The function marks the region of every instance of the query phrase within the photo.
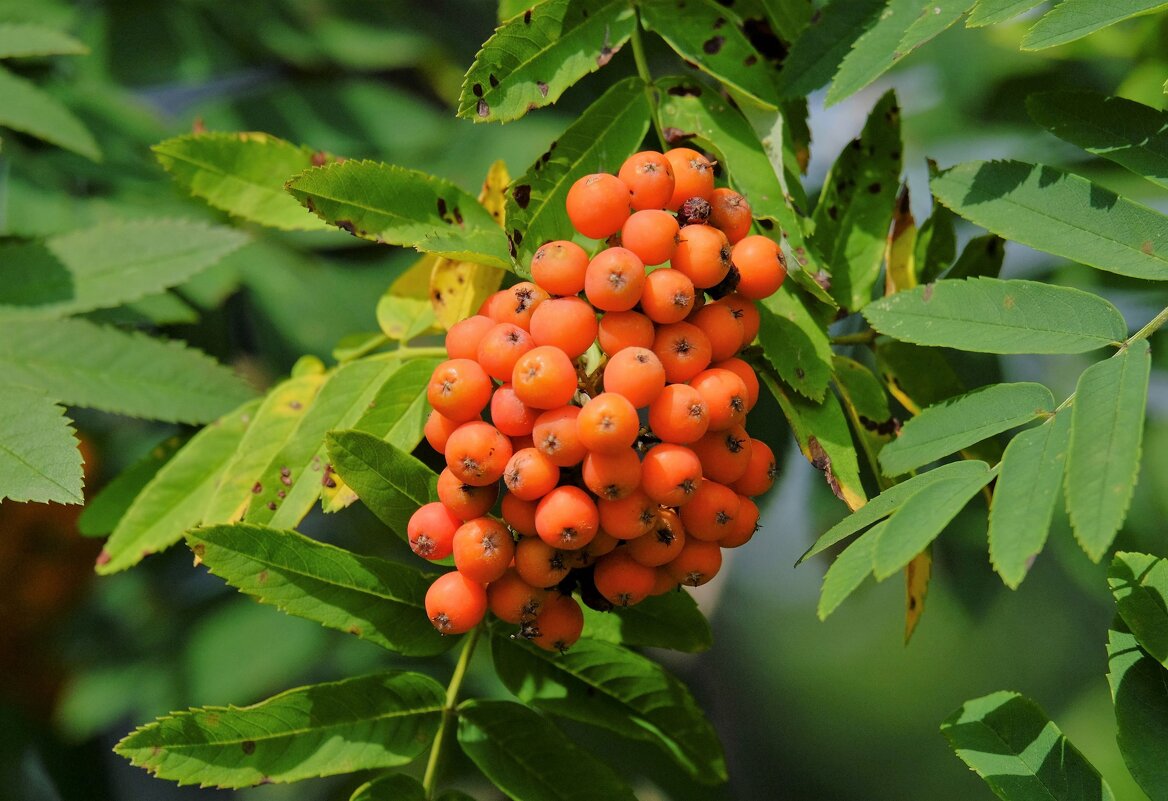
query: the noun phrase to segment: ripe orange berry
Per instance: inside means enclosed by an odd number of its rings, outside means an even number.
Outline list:
[[[478,344],[487,331],[494,327],[496,322],[486,315],[475,315],[455,323],[447,332],[445,339],[445,346],[449,358],[477,359]]]
[[[631,207],[636,210],[663,209],[673,195],[675,181],[672,166],[662,153],[654,151],[642,151],[631,156],[623,163],[618,172],[618,176],[631,191]]]
[[[638,256],[645,265],[656,266],[670,260],[676,247],[679,228],[678,222],[674,216],[658,207],[635,212],[625,222],[621,230],[621,246],[630,250]]]
[[[626,549],[629,555],[641,564],[650,567],[659,567],[673,560],[680,552],[685,542],[685,533],[679,517],[676,512],[670,509],[660,509],[654,525],[648,533],[629,542]]]
[[[736,292],[747,299],[760,300],[770,296],[780,288],[786,276],[786,260],[779,245],[765,236],[753,235],[743,239],[733,246],[730,259],[739,271],[740,277]]]
[[[633,311],[609,312],[600,319],[598,329],[598,339],[602,351],[610,357],[626,347],[652,347],[656,330],[652,321],[644,315]]]
[[[505,383],[494,391],[490,404],[491,423],[508,437],[520,437],[530,434],[539,412],[523,403],[518,397],[509,383]]]
[[[677,211],[685,201],[692,197],[701,197],[708,200],[713,196],[715,178],[713,166],[707,158],[697,151],[689,148],[673,148],[664,154],[673,170],[675,181],[674,191],[665,207],[671,211]]]
[[[570,569],[569,561],[565,552],[548,544],[538,537],[524,537],[516,544],[515,561],[515,568],[524,581],[535,587],[544,588],[555,586],[566,577]]]
[[[451,554],[454,534],[463,521],[440,502],[431,502],[419,507],[411,516],[407,525],[407,540],[414,553],[423,558],[433,560],[442,559]]]
[[[572,241],[558,240],[546,243],[539,248],[532,257],[531,270],[535,282],[550,294],[567,296],[576,294],[582,291],[584,286],[584,275],[589,261],[587,251]]]
[[[609,453],[621,451],[633,445],[639,432],[639,420],[636,409],[630,401],[622,395],[611,392],[605,392],[589,400],[582,408],[577,420],[577,435],[580,441],[589,451]]]
[[[463,523],[455,532],[453,542],[453,555],[456,568],[467,578],[485,584],[496,580],[502,576],[514,557],[515,545],[510,533],[503,524],[489,517],[482,517]]]
[[[580,463],[588,451],[580,441],[577,433],[576,422],[581,408],[574,406],[566,405],[555,409],[545,411],[536,419],[533,431],[534,446],[554,464],[560,467],[570,467]]]
[[[658,327],[652,348],[662,362],[668,383],[685,383],[707,368],[711,360],[711,342],[702,330],[688,322],[680,322]]]
[[[711,541],[718,540],[734,529],[734,523],[740,508],[738,494],[727,486],[704,478],[688,503],[680,508],[679,513],[688,537],[692,539]]]
[[[542,608],[547,595],[546,590],[534,587],[523,580],[514,568],[509,568],[502,576],[487,587],[487,598],[490,611],[497,617],[507,623],[518,624],[524,621],[532,620]]]
[[[678,243],[674,251],[671,261],[672,268],[680,271],[690,278],[696,288],[703,288],[713,287],[723,280],[729,271],[732,251],[725,235],[718,229],[704,225],[688,225],[681,228],[678,234]]]
[[[552,593],[545,601],[543,608],[535,618],[521,627],[520,635],[525,637],[541,648],[562,653],[579,640],[584,624],[584,618],[580,606],[571,596]]]
[[[669,384],[663,391],[650,405],[648,418],[650,427],[655,435],[665,442],[683,444],[695,442],[705,435],[709,426],[709,409],[706,402],[695,388],[686,384]]]
[[[690,385],[697,389],[709,407],[710,422],[709,431],[721,431],[741,424],[745,418],[748,401],[748,393],[744,382],[737,374],[729,370],[711,368],[700,373],[690,381]]]
[[[650,594],[656,583],[656,572],[654,568],[640,564],[627,553],[627,549],[622,549],[613,552],[597,560],[594,573],[594,581],[596,588],[608,601],[616,606],[627,607],[641,602]]]
[[[662,443],[653,447],[646,453],[642,463],[642,489],[654,502],[666,506],[680,506],[688,502],[696,491],[703,476],[702,464],[693,450],[678,444]]]
[[[498,323],[484,334],[480,341],[476,354],[477,362],[492,379],[505,382],[510,381],[516,360],[535,346],[530,334],[524,329],[512,323]]]
[[[666,383],[665,370],[656,354],[647,348],[633,347],[621,350],[610,358],[604,369],[603,378],[605,391],[624,396],[636,408],[646,407],[661,393]]]
[[[499,480],[512,453],[512,445],[509,439],[488,423],[477,421],[463,424],[450,436],[445,453],[447,466],[458,480],[473,486],[487,486]]]
[[[566,200],[566,210],[573,227],[584,236],[594,239],[604,239],[618,231],[631,212],[631,194],[629,188],[616,176],[604,172],[581,177],[570,187]]]
[[[444,506],[461,520],[469,520],[486,515],[493,506],[498,497],[499,490],[497,482],[483,486],[474,486],[461,482],[448,467],[439,474],[437,485],[437,495]]]
[[[510,323],[529,331],[531,317],[540,304],[549,298],[548,292],[531,281],[523,281],[499,292],[500,299],[495,301],[491,310],[491,316],[501,323]]]
[[[585,567],[593,562],[599,557],[611,552],[622,542],[600,528],[595,537],[583,548],[570,553],[580,558],[574,566]]]
[[[715,188],[710,199],[711,209],[709,224],[721,230],[726,236],[732,245],[745,237],[749,232],[752,220],[752,211],[750,205],[742,195],[728,188]]]
[[[740,507],[733,530],[724,535],[717,543],[723,548],[732,548],[739,547],[751,540],[758,528],[759,510],[756,504],[748,497],[739,494]]]
[[[501,506],[501,514],[503,519],[512,530],[521,537],[537,537],[537,531],[535,524],[535,513],[538,502],[521,500],[512,494],[508,493],[503,495]]]
[[[489,401],[493,386],[488,375],[478,363],[467,359],[452,359],[440,364],[434,371],[427,389],[427,399],[432,407],[445,417],[456,422],[466,422],[478,417]]]
[[[724,369],[735,373],[743,382],[746,389],[746,408],[748,412],[754,407],[758,400],[760,389],[758,378],[752,367],[742,359],[736,358],[731,358],[711,364],[711,369]]]
[[[763,441],[751,438],[749,442],[750,448],[750,453],[747,465],[743,473],[732,485],[735,491],[746,496],[755,497],[763,494],[772,487],[778,472],[775,458],[772,449]]]
[[[657,596],[666,594],[679,588],[679,582],[671,576],[665,566],[656,567],[656,582],[650,596]]]
[[[585,353],[597,338],[598,324],[595,311],[589,303],[575,296],[547,300],[539,306],[531,319],[530,332],[536,345],[546,345],[559,348],[572,360]]]
[[[647,274],[640,301],[642,312],[654,322],[662,324],[668,324],[682,321],[691,313],[695,300],[695,289],[692,281],[682,272],[672,269],[659,269]]]
[[[590,491],[602,499],[614,500],[626,497],[640,486],[641,478],[641,462],[635,450],[629,446],[619,451],[608,453],[598,453],[590,452],[583,458],[582,479]]]
[[[425,598],[425,606],[427,615],[437,630],[443,634],[459,634],[467,632],[480,622],[484,616],[487,608],[487,600],[486,591],[482,584],[468,578],[458,571],[452,571],[437,578],[428,589]]]
[[[722,561],[721,549],[717,542],[703,540],[687,536],[684,546],[676,558],[665,566],[667,573],[676,581],[687,586],[699,586],[706,583],[715,576],[721,567]]]
[[[462,424],[460,422],[449,419],[436,410],[431,410],[423,429],[425,438],[432,448],[439,453],[444,452],[449,435]]]
[[[635,489],[624,497],[612,500],[602,499],[597,502],[600,526],[605,532],[620,540],[632,540],[648,532],[655,522],[657,515],[657,504],[640,489]]]
[[[591,261],[586,271],[584,292],[588,300],[595,308],[607,311],[629,311],[639,302],[645,279],[644,263],[632,251],[622,247],[612,247],[600,252]]]
[[[599,527],[599,514],[596,503],[583,490],[573,486],[560,486],[545,495],[537,507],[535,520],[538,536],[549,545],[562,550],[574,550],[584,547],[594,538]]]
[[[500,290],[491,294],[481,305],[477,312],[477,315],[490,317],[495,323],[501,322],[501,318],[504,314],[501,307],[508,302],[507,294],[505,290]]]
[[[701,460],[704,476],[720,483],[730,484],[739,480],[745,473],[749,466],[752,453],[752,441],[742,426],[736,425],[722,431],[711,431],[690,446]]]
[[[511,440],[513,453],[526,448],[534,448],[534,441],[531,435],[524,435],[522,436],[514,436],[508,438]]]
[[[503,482],[509,493],[522,500],[533,501],[543,497],[555,488],[560,478],[560,469],[543,454],[535,448],[525,448],[514,453],[508,462],[503,474]]]
[[[742,326],[743,330],[743,347],[747,346],[754,340],[758,333],[760,325],[760,314],[754,302],[737,293],[732,293],[720,299],[717,303],[729,306]]]
[[[516,394],[522,402],[534,408],[546,410],[566,405],[574,396],[577,386],[577,374],[571,359],[561,349],[551,346],[537,346],[521,356],[515,364],[511,378]]]
[[[744,334],[742,324],[731,307],[718,303],[706,304],[687,320],[705,332],[711,343],[711,357],[713,361],[720,361],[730,358],[736,354],[742,346]]]

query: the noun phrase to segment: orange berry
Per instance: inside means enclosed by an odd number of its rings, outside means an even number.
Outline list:
[[[510,494],[522,500],[533,501],[543,497],[556,487],[560,477],[560,469],[543,454],[535,448],[525,448],[514,453],[508,462],[503,474],[503,482]]]
[[[448,438],[461,423],[450,419],[446,417],[436,410],[431,410],[423,429],[426,440],[435,451],[439,453],[444,452]]]
[[[425,598],[426,614],[437,630],[443,634],[459,634],[467,632],[480,622],[486,613],[487,605],[486,591],[482,584],[468,578],[458,571],[454,571],[442,575],[433,582],[427,591]]]
[[[547,595],[546,590],[534,587],[523,580],[515,569],[509,568],[502,576],[487,587],[487,598],[490,611],[497,617],[505,622],[515,624],[532,620],[542,608]]]
[[[508,438],[511,440],[513,453],[526,448],[534,448],[534,441],[531,435],[523,435],[521,436],[515,436]]]
[[[604,172],[581,177],[570,187],[566,200],[566,210],[573,227],[584,236],[594,239],[604,239],[618,231],[631,212],[631,194],[628,187],[616,176]]]
[[[411,516],[407,525],[407,540],[414,553],[423,558],[433,560],[442,559],[450,555],[453,545],[453,537],[462,521],[441,502],[431,502],[421,506]]]
[[[487,316],[496,323],[502,320],[497,318],[503,317],[502,305],[508,302],[505,290],[500,290],[493,293],[484,300],[477,311],[477,315],[482,316]]]
[[[667,268],[653,271],[647,275],[640,301],[642,312],[655,323],[668,324],[682,321],[691,313],[695,300],[695,289],[692,281],[683,273],[677,270]]]
[[[577,433],[576,422],[581,408],[574,406],[566,405],[555,409],[545,411],[536,419],[533,431],[534,446],[558,467],[570,467],[580,463],[588,451],[580,441]]]
[[[690,278],[696,288],[703,288],[713,287],[723,280],[729,271],[731,263],[731,248],[724,234],[716,228],[700,224],[683,226],[678,233],[678,243],[674,251],[671,263],[672,268],[680,271]]]
[[[531,318],[538,306],[549,298],[548,292],[533,282],[523,281],[499,292],[501,298],[492,305],[491,316],[499,322],[514,324],[525,330],[529,330]]]
[[[665,566],[656,567],[656,582],[650,596],[657,596],[666,594],[679,588],[679,582],[671,576]]]
[[[711,360],[722,361],[735,355],[742,346],[744,334],[742,324],[731,307],[718,303],[706,305],[689,317],[688,321],[702,330],[711,341]]]
[[[760,314],[754,302],[737,293],[732,293],[720,299],[717,303],[729,306],[742,326],[743,330],[743,347],[747,346],[754,340],[758,333],[760,325]]]
[[[574,295],[582,291],[584,286],[584,275],[589,261],[587,252],[573,241],[559,240],[546,243],[539,248],[532,257],[531,270],[534,281],[551,295]]]
[[[593,562],[599,557],[611,552],[622,542],[600,528],[595,537],[583,548],[570,553],[580,558],[575,566],[585,567]]]
[[[727,533],[733,530],[735,520],[740,508],[739,495],[727,486],[704,478],[688,503],[680,508],[679,513],[688,537],[692,539],[711,541],[720,539]]]
[[[701,395],[708,405],[710,420],[709,431],[721,431],[741,424],[745,419],[748,402],[748,393],[744,382],[737,374],[729,370],[711,368],[700,373],[689,382]]]
[[[477,421],[463,424],[450,436],[445,453],[447,466],[458,480],[473,486],[487,486],[499,480],[512,453],[512,445],[509,439],[488,423]]]
[[[642,489],[654,502],[666,506],[680,506],[686,503],[696,491],[703,476],[702,464],[693,450],[678,444],[662,443],[653,447],[646,453],[642,463]]]
[[[580,441],[589,451],[609,453],[621,451],[633,445],[639,432],[639,419],[634,405],[625,396],[610,392],[605,392],[589,400],[582,408],[577,420],[577,435]]]
[[[512,323],[498,323],[484,334],[480,341],[476,355],[477,361],[491,378],[505,382],[510,381],[516,360],[535,346],[530,334],[524,329]]]
[[[515,545],[510,533],[502,523],[489,517],[482,517],[463,523],[455,532],[453,542],[453,555],[456,568],[466,577],[484,584],[494,581],[502,576],[514,557]]]
[[[676,512],[670,509],[660,509],[654,525],[648,533],[629,542],[626,549],[629,555],[641,564],[650,567],[659,567],[673,560],[680,552],[685,542],[685,533],[679,517]]]
[[[444,506],[461,520],[468,520],[486,515],[496,502],[499,492],[498,483],[492,483],[485,486],[473,486],[463,482],[448,468],[444,468],[439,475],[437,483],[437,495]]]
[[[523,403],[518,397],[509,383],[505,383],[497,388],[491,398],[490,413],[492,424],[508,437],[520,437],[530,434],[539,412]]]
[[[702,330],[688,322],[680,322],[658,327],[652,348],[662,362],[668,383],[685,383],[707,368],[711,360],[711,342]]]
[[[553,593],[545,600],[544,607],[534,619],[521,627],[520,635],[529,639],[540,648],[551,651],[564,652],[580,638],[584,624],[584,618],[580,606],[571,596]]]
[[[749,232],[752,220],[752,211],[750,205],[742,195],[728,188],[716,188],[709,199],[711,206],[709,224],[721,230],[726,236],[732,245],[745,237]]]
[[[660,265],[670,260],[676,247],[679,228],[678,222],[674,216],[658,207],[635,212],[625,222],[621,230],[621,246],[630,250],[638,256],[645,265]]]
[[[723,548],[733,548],[742,546],[750,540],[758,529],[759,510],[756,504],[748,497],[739,494],[740,509],[736,517],[733,530],[724,535],[717,543]]]
[[[731,260],[738,270],[740,277],[736,292],[747,299],[760,300],[770,296],[780,288],[786,276],[786,260],[779,245],[765,236],[751,235],[741,240],[732,247]]]
[[[740,477],[733,482],[732,486],[736,492],[746,496],[756,497],[765,493],[772,487],[778,472],[775,457],[771,448],[763,441],[751,438],[749,442],[750,448],[748,463]]]
[[[701,197],[708,200],[713,196],[715,178],[713,166],[707,158],[697,151],[689,148],[674,148],[664,154],[673,170],[675,181],[674,190],[666,206],[670,211],[677,211],[685,201],[692,197]]]
[[[522,537],[537,537],[537,532],[535,525],[535,513],[538,502],[521,500],[511,493],[503,494],[501,505],[501,514],[504,520],[516,534]]]
[[[632,251],[622,247],[612,247],[600,252],[590,262],[585,275],[585,294],[588,300],[595,308],[606,311],[629,311],[639,302],[645,279],[644,263]]]
[[[605,391],[624,396],[636,408],[647,407],[661,392],[666,384],[665,370],[656,354],[647,348],[633,347],[621,350],[609,359],[604,369],[603,379]]]
[[[447,332],[445,339],[445,346],[449,358],[476,359],[478,346],[480,341],[487,331],[494,327],[496,322],[486,315],[475,315],[455,323]]]
[[[672,166],[662,153],[654,151],[642,151],[631,156],[623,163],[618,172],[618,176],[631,191],[631,207],[636,210],[663,209],[673,195],[675,181]]]
[[[709,409],[706,402],[695,388],[686,384],[669,384],[663,391],[650,405],[648,418],[650,427],[654,434],[665,442],[683,444],[695,442],[705,435],[709,426]]]
[[[577,386],[577,374],[571,359],[561,349],[551,346],[537,346],[521,356],[515,364],[511,377],[516,394],[522,402],[534,408],[546,410],[566,405],[574,396]]]
[[[720,483],[730,484],[742,478],[749,466],[753,450],[751,440],[742,426],[736,425],[722,431],[711,431],[690,446],[695,452],[702,463],[704,476]]]
[[[756,405],[759,396],[760,387],[757,375],[751,366],[740,358],[731,358],[711,364],[711,369],[724,369],[735,373],[743,382],[746,389],[746,408],[748,412]]]
[[[585,491],[573,486],[560,486],[545,495],[537,507],[535,521],[538,535],[545,543],[561,550],[574,550],[584,547],[594,538],[599,527],[599,513],[596,504]]]
[[[600,525],[605,532],[620,540],[632,540],[648,532],[655,522],[657,515],[657,504],[640,489],[636,489],[624,497],[612,500],[602,499],[597,502]]]
[[[440,364],[434,371],[427,389],[427,398],[432,408],[450,420],[463,423],[477,418],[489,402],[493,386],[488,375],[478,363],[467,359],[452,359]]]
[[[627,607],[641,602],[650,594],[656,583],[656,572],[654,568],[640,564],[627,553],[627,549],[621,549],[613,552],[597,560],[593,576],[596,588],[608,601],[616,606]]]
[[[598,339],[602,351],[610,357],[626,347],[652,347],[656,330],[652,321],[644,315],[633,311],[622,312],[609,312],[600,319],[598,329]]]
[[[535,344],[541,346],[546,345],[559,348],[572,360],[585,353],[597,338],[598,324],[595,311],[589,303],[575,296],[547,300],[539,306],[531,319],[530,331]]]
[[[715,576],[721,567],[722,561],[721,549],[717,542],[703,540],[688,536],[677,558],[665,565],[666,572],[677,582],[689,586],[699,586],[706,583]]]
[[[515,561],[515,568],[524,581],[533,586],[543,588],[555,586],[565,578],[570,570],[569,561],[565,552],[549,545],[538,537],[524,537],[516,544]]]
[[[596,453],[590,452],[584,457],[582,467],[582,479],[589,490],[602,499],[614,500],[626,497],[638,488],[641,481],[641,462],[635,450],[630,446],[619,451],[608,453]]]

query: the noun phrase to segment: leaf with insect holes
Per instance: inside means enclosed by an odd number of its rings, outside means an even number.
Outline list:
[[[1140,553],[1120,551],[1116,553],[1108,572],[1108,584],[1115,600],[1120,617],[1138,641],[1140,646],[1168,670],[1168,559]]]
[[[758,304],[760,317],[759,342],[766,356],[787,385],[816,402],[823,401],[831,375],[832,352],[826,329],[813,317],[800,296],[793,291],[788,284]]]
[[[511,269],[504,234],[489,212],[470,195],[453,183],[415,170],[371,161],[346,161],[303,171],[289,180],[285,187],[299,202],[322,219],[356,236],[378,242],[413,247],[420,251]]]
[[[341,773],[407,764],[427,748],[441,720],[445,691],[434,679],[417,673],[391,672],[296,688],[247,707],[205,707],[169,714],[132,732],[114,747],[116,753],[158,777],[200,787],[239,788],[266,783],[284,783]]]
[[[537,249],[546,242],[569,237],[573,230],[565,209],[568,191],[577,180],[589,174],[618,169],[623,160],[638,150],[649,126],[650,111],[644,83],[639,78],[631,77],[616,83],[579,115],[561,136],[512,184],[506,203],[506,226],[516,273],[530,279],[529,261]]]
[[[72,422],[65,414],[65,409],[37,389],[15,385],[0,386],[0,500],[23,502],[79,504],[83,502],[82,491],[83,482],[82,459]]]
[[[1124,628],[1121,621],[1108,632],[1108,681],[1114,703],[1117,729],[1116,740],[1128,770],[1150,799],[1161,799],[1168,796],[1168,764],[1163,757],[1168,745],[1168,680],[1165,675],[1165,668],[1140,647],[1141,642]]]
[[[89,130],[68,108],[55,98],[31,82],[0,67],[0,127],[12,129],[81,155],[93,161],[102,161],[101,150]]]
[[[329,544],[317,542],[295,532],[245,524],[208,526],[187,531],[186,541],[203,565],[234,588],[282,611],[364,639],[389,650],[411,656],[428,656],[444,652],[454,644],[455,638],[442,636],[429,620],[425,609],[425,594],[434,577],[409,566],[372,557],[358,555]]]
[[[334,431],[329,433],[326,441],[327,453],[337,472],[378,518],[404,539],[409,519],[420,506],[437,500],[437,477],[432,470],[411,455],[376,437],[359,431]]]
[[[505,122],[517,119],[532,110],[554,103],[564,91],[588,74],[604,66],[630,37],[636,24],[634,9],[626,0],[545,0],[502,24],[482,46],[464,79],[457,109],[458,116],[478,122]]]
[[[634,606],[615,608],[608,612],[598,612],[587,607],[583,608],[585,623],[583,637],[626,646],[664,648],[691,653],[705,651],[711,647],[713,640],[709,623],[690,594],[686,592],[672,592],[662,595],[649,597]]]
[[[1160,0],[1109,0],[1105,4],[1094,0],[1064,0],[1051,9],[1032,26],[1021,42],[1021,50],[1039,50],[1075,41],[1099,30],[1133,17],[1156,12],[1168,8],[1168,4]]]
[[[65,32],[38,24],[7,22],[0,25],[0,59],[50,56],[55,55],[83,55],[89,52],[88,48],[81,42]]]
[[[1146,280],[1168,280],[1168,217],[1155,210],[1118,195],[1088,179],[1047,166],[1014,161],[965,162],[934,176],[930,184],[936,198],[961,216],[1009,240],[1106,271]]]

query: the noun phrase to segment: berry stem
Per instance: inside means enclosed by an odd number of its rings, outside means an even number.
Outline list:
[[[646,57],[641,32],[641,24],[638,11],[637,19],[631,37],[631,41],[634,58],[638,75],[646,84],[645,89],[650,107],[652,121],[662,152],[668,149],[668,144],[660,125],[658,110],[658,100],[657,91],[653,84],[653,80]]]
[[[462,647],[459,658],[448,686],[441,721],[433,742],[423,780],[423,787],[426,799],[432,799],[435,793],[437,777],[449,724],[456,715],[455,709],[461,685],[465,676],[476,644],[482,629],[481,623],[468,632]]]

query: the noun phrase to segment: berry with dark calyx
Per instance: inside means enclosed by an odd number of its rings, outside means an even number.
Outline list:
[[[427,616],[438,631],[444,634],[459,634],[467,632],[481,621],[487,611],[487,594],[483,584],[468,578],[456,570],[441,576],[432,583],[425,596],[425,605]]]
[[[752,211],[750,205],[742,195],[730,189],[724,188],[716,188],[710,200],[711,210],[708,223],[723,231],[732,245],[745,237],[749,232],[752,220]]]
[[[502,475],[508,461],[512,455],[512,445],[509,439],[488,423],[480,421],[473,421],[462,425],[449,437],[445,454],[447,466],[458,480],[473,486],[486,486],[497,482]]]
[[[437,483],[437,492],[439,499],[448,510],[462,520],[469,520],[486,515],[494,505],[498,497],[499,491],[498,483],[494,483],[484,486],[473,486],[465,483],[458,479],[449,468],[445,468],[439,475]]]
[[[510,533],[503,524],[492,518],[482,517],[463,523],[454,534],[453,545],[453,555],[456,568],[464,575],[472,580],[486,584],[501,577],[511,562],[515,552],[515,544]]]
[[[677,513],[671,509],[660,509],[654,527],[646,534],[629,542],[625,549],[632,558],[647,567],[659,567],[673,560],[681,551],[685,542],[684,528]]]
[[[543,497],[536,509],[535,523],[539,538],[549,545],[561,550],[576,550],[584,547],[597,535],[600,522],[599,512],[596,504],[585,491],[573,486],[559,486]]]
[[[615,551],[598,560],[595,565],[593,577],[596,588],[606,599],[616,606],[627,607],[641,602],[649,595],[656,583],[656,570],[638,562],[628,553],[627,548]]]
[[[712,579],[720,569],[722,562],[721,549],[716,541],[705,541],[692,537],[688,537],[681,551],[676,558],[664,566],[671,578],[681,584],[693,587],[700,586]]]
[[[681,507],[679,513],[689,539],[716,541],[734,529],[734,522],[740,508],[739,495],[727,486],[703,478],[698,489],[687,504]]]
[[[515,568],[524,581],[533,586],[543,588],[553,587],[561,582],[568,575],[570,568],[565,552],[548,544],[538,537],[524,537],[517,543],[515,553]]]
[[[452,553],[454,535],[463,522],[441,502],[432,502],[419,507],[411,516],[407,525],[407,539],[411,549],[420,557],[431,560],[443,559]]]
[[[533,587],[522,579],[514,569],[510,568],[502,576],[487,587],[487,597],[490,610],[497,617],[505,622],[515,624],[534,619],[542,608],[548,593],[545,589]]]
[[[683,202],[677,213],[677,221],[680,226],[695,224],[706,224],[710,217],[712,209],[711,203],[703,197],[691,197]]]
[[[541,648],[551,651],[564,652],[579,640],[584,627],[584,617],[579,605],[572,596],[550,593],[543,608],[533,620],[522,625],[519,634]]]

